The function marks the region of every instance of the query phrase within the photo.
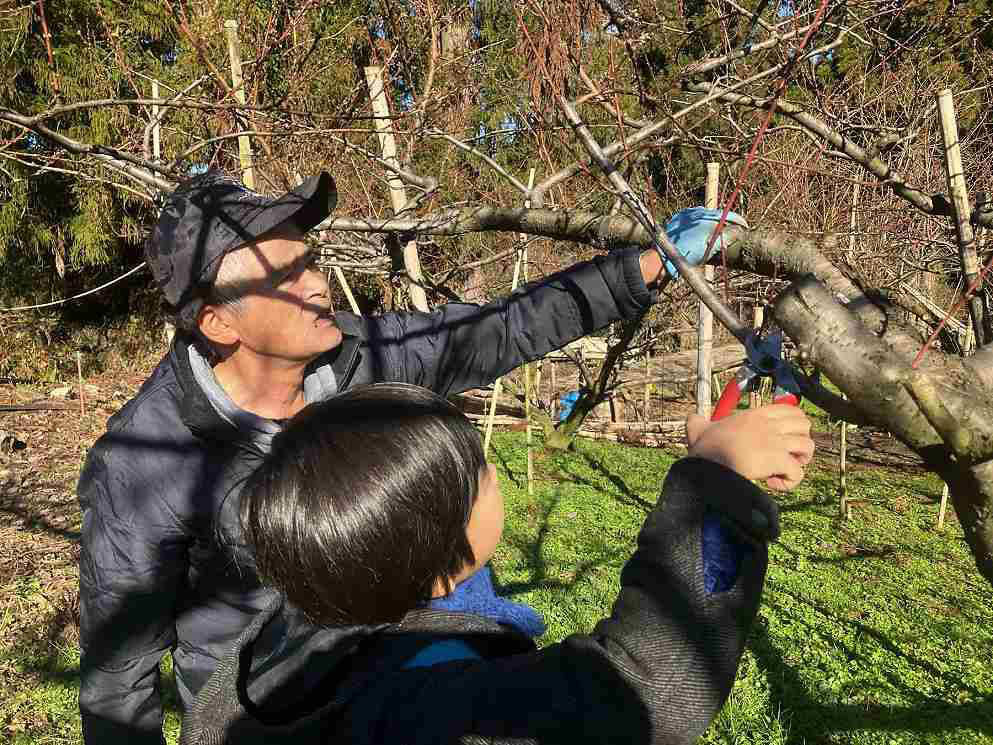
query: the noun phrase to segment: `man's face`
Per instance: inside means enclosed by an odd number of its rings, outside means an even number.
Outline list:
[[[256,355],[290,361],[307,362],[342,343],[342,335],[334,320],[328,284],[325,277],[314,265],[316,257],[295,226],[288,222],[249,245],[236,249],[239,279],[236,288],[244,283],[245,294],[236,312],[223,308],[228,323],[237,335],[239,347]]]

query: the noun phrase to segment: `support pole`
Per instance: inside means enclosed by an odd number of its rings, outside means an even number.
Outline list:
[[[383,159],[395,167],[399,167],[394,132],[384,85],[382,68],[377,66],[365,67],[365,74],[371,100],[374,119]],[[410,240],[403,246],[403,254],[405,269],[408,276],[407,286],[412,306],[417,310],[427,312],[429,308],[423,282],[423,278],[416,240]],[[406,191],[402,180],[396,172],[389,171],[387,176],[394,215],[399,215],[406,209],[407,203]]]
[[[974,233],[970,222],[971,210],[963,169],[952,91],[944,88],[937,96],[944,147],[946,172],[949,192],[953,208],[959,254],[965,287],[969,287],[978,278],[979,266]],[[986,343],[992,341],[984,331],[984,313],[981,288],[969,299],[968,308],[976,339]]]
[[[484,455],[488,454],[488,450],[491,439],[494,419],[498,401],[502,390],[502,376],[495,381],[484,433]],[[523,371],[524,375],[525,412],[527,426],[528,493],[532,493],[531,475],[532,471],[531,437],[528,374],[528,366],[524,365]],[[519,233],[518,238],[520,242],[511,288],[511,292],[516,290],[523,270],[526,279],[527,241],[528,235]],[[535,169],[531,168],[529,176],[528,189],[529,193],[533,188]],[[531,202],[529,198],[525,202],[525,208],[530,208]]]
[[[495,414],[499,398],[502,391],[502,376],[495,380],[488,414],[484,432],[484,440],[483,444],[484,452],[484,456],[488,455],[488,451],[492,434]],[[520,275],[523,256],[523,250],[519,249],[512,280],[512,291],[517,287]],[[525,395],[527,400],[526,385],[525,387]]]
[[[533,431],[531,419],[532,386],[534,374],[534,367],[527,362],[523,367],[525,398],[526,441],[527,473],[527,492],[529,496],[533,495],[533,484],[534,480],[533,465]],[[519,239],[522,243],[522,263],[521,274],[524,285],[528,280],[528,235],[519,233]],[[535,169],[531,168],[529,173],[528,192],[533,188],[535,173]],[[526,199],[524,208],[530,208],[530,199]]]
[[[842,419],[839,424],[839,506],[841,517],[846,520],[850,515],[847,492],[847,441],[848,423]],[[860,182],[856,180],[853,186],[852,208],[850,216],[850,229],[848,253],[847,259],[851,261],[854,254],[855,244],[855,231],[857,223],[857,211],[860,194]],[[842,393],[842,399],[847,397]]]
[[[942,496],[941,496],[937,529],[938,531],[942,531],[944,528],[949,492],[949,488],[946,482],[943,486]]]
[[[160,108],[158,104],[152,104],[151,110],[153,122],[152,133],[153,157],[156,164],[161,163],[161,143],[160,138],[161,134],[159,118],[160,114]],[[159,83],[157,79],[153,79],[151,84],[152,98],[158,100],[160,95],[159,88]]]
[[[356,315],[360,315],[359,307],[345,275],[340,266],[335,265],[331,268],[339,284],[349,303],[350,308]],[[302,184],[304,180],[300,173],[294,171],[294,174],[297,185]],[[330,285],[330,278],[332,271],[329,269],[328,282]]]
[[[158,104],[153,104],[151,109],[153,122],[152,133],[153,159],[156,164],[161,164],[161,131],[159,118],[160,116],[160,108]],[[164,323],[163,336],[167,347],[171,345],[175,335],[175,325],[167,319]],[[153,79],[151,86],[151,94],[153,99],[158,100],[160,93],[158,79]]]
[[[753,308],[753,328],[757,332],[762,327],[764,315],[764,311],[761,305],[756,304]],[[761,388],[757,388],[749,394],[749,408],[755,408],[761,406],[762,400]]]
[[[713,399],[711,386],[713,361],[713,312],[702,302],[698,302],[697,364],[697,389],[696,393],[697,405],[697,413],[709,419],[711,415]],[[720,163],[710,161],[707,165],[707,175],[705,195],[705,207],[716,208],[718,204]],[[708,264],[703,269],[704,279],[709,286],[713,282],[714,268]]]
[[[841,517],[846,520],[850,515],[847,493],[847,422],[841,420],[839,427],[839,436],[840,440],[839,449],[839,504]]]
[[[80,409],[80,415],[85,417],[85,393],[82,373],[81,354],[78,350],[75,353],[77,365],[78,380]]]
[[[243,80],[238,24],[236,20],[230,19],[225,21],[224,26],[227,39],[232,77],[232,86],[237,103],[244,107],[247,101]],[[243,183],[250,189],[255,190],[255,181],[252,149],[249,135],[245,134],[238,137],[239,155]],[[240,111],[237,119],[240,127],[245,120],[243,115]]]
[[[558,396],[556,374],[557,363],[553,360],[550,360],[550,406],[549,408],[552,418],[553,423],[558,412]]]
[[[650,420],[650,400],[651,382],[650,384],[651,370],[650,366],[651,360],[651,352],[646,350],[645,359],[645,376],[644,399],[643,412],[644,426],[644,430],[647,431]]]

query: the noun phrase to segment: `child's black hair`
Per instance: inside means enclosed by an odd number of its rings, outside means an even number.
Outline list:
[[[465,533],[485,461],[478,432],[469,420],[446,400],[425,389],[405,384],[386,383],[360,387],[302,410],[274,439],[272,451],[247,483],[241,498],[241,521],[262,580],[279,589],[315,623],[323,625],[370,624],[400,620],[406,612],[429,599],[437,580],[449,578],[476,561]]]

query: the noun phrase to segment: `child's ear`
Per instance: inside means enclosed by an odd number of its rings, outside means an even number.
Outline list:
[[[454,588],[454,584],[451,577],[445,576],[436,579],[431,593],[431,598],[439,598],[444,597],[450,594]]]

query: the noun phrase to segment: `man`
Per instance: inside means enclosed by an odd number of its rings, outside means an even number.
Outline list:
[[[431,312],[362,317],[333,311],[326,278],[315,270],[303,235],[329,215],[336,202],[334,183],[327,173],[314,177],[279,199],[269,200],[212,171],[183,184],[169,199],[145,246],[149,267],[176,317],[179,330],[169,352],[135,396],[108,423],[108,430],[89,452],[78,487],[83,519],[80,576],[81,638],[81,709],[84,739],[90,745],[161,743],[162,705],[158,665],[166,652],[171,650],[180,698],[187,705],[267,597],[252,571],[236,560],[229,539],[236,534],[238,478],[263,453],[283,422],[305,406],[355,385],[379,381],[412,382],[446,395],[483,385],[512,369],[618,320],[634,317],[654,301],[663,263],[655,252],[622,249],[551,276],[488,305],[449,304]],[[686,253],[699,252],[698,240]]]

